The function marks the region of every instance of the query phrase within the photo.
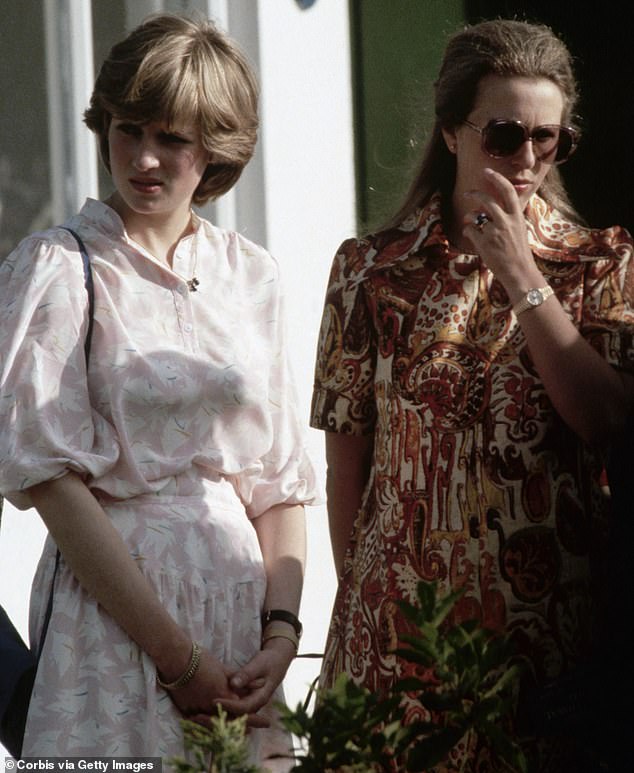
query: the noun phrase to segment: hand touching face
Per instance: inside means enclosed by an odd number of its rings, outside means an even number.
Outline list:
[[[459,222],[464,214],[464,194],[473,190],[491,191],[485,175],[485,169],[491,169],[506,179],[516,192],[522,211],[530,198],[538,189],[551,168],[554,156],[539,160],[540,150],[529,138],[520,146],[516,153],[500,158],[493,158],[484,150],[481,135],[473,126],[483,128],[493,119],[505,119],[523,122],[530,134],[536,127],[561,124],[564,102],[563,96],[558,86],[550,80],[492,75],[487,75],[480,82],[474,107],[467,119],[471,125],[462,124],[451,130],[442,130],[449,150],[456,155],[456,178],[453,198],[454,222]]]

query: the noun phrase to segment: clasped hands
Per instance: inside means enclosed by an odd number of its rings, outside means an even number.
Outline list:
[[[266,642],[261,650],[244,666],[236,670],[229,669],[207,651],[202,649],[200,663],[195,675],[189,683],[178,690],[170,691],[170,696],[185,718],[208,727],[210,716],[216,715],[220,706],[232,717],[247,715],[247,726],[253,728],[266,728],[271,723],[258,713],[270,700],[275,690],[282,681],[295,655],[295,649],[291,642],[280,637]]]

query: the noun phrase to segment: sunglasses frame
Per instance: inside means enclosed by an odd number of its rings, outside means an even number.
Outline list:
[[[534,144],[537,133],[544,129],[556,129],[561,132],[562,130],[570,136],[571,140],[571,146],[569,151],[563,159],[555,160],[548,162],[554,165],[558,165],[567,161],[577,148],[579,137],[579,132],[575,129],[569,126],[553,124],[542,125],[537,127],[530,131],[524,123],[518,120],[493,118],[483,128],[465,119],[463,123],[470,128],[478,132],[481,136],[481,149],[490,157],[498,159],[503,158],[509,158],[516,154],[525,142],[531,141],[535,150]],[[491,129],[500,125],[513,125],[522,129],[524,134],[524,140],[515,151],[505,154],[495,154],[489,151],[486,146],[487,142],[487,136]],[[541,161],[545,160],[549,155],[557,153],[557,145],[552,152],[541,155],[536,154],[536,158]]]

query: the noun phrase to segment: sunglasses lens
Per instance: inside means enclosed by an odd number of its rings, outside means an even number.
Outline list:
[[[487,153],[494,157],[503,157],[513,155],[516,153],[525,141],[525,133],[522,126],[513,122],[501,122],[491,123],[486,127],[484,137],[484,147]]]
[[[573,143],[572,135],[567,129],[557,126],[545,126],[537,130],[533,136],[533,141],[536,155],[541,160],[545,160],[556,163],[560,162],[566,159],[571,151]]]
[[[571,131],[564,127],[554,125],[540,127],[530,136],[537,158],[552,163],[560,163],[566,160],[574,148],[574,137]],[[489,155],[499,158],[514,155],[529,138],[527,131],[521,124],[509,121],[497,121],[489,124],[484,131],[484,148]]]
[[[574,147],[574,136],[567,128],[559,128],[557,150],[555,157],[555,163],[559,163],[565,161],[573,151]]]

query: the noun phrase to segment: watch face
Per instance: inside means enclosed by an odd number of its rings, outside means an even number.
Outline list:
[[[532,289],[527,293],[526,300],[533,306],[539,306],[543,301],[543,295],[539,289]]]

